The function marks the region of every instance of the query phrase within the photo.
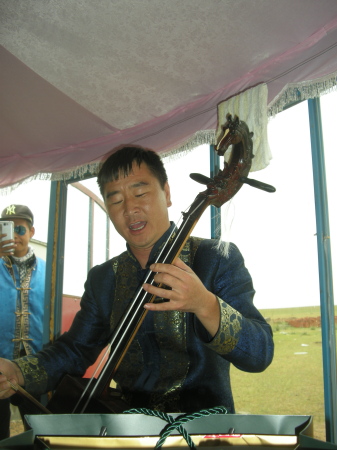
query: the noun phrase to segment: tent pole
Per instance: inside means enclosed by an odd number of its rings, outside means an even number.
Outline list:
[[[221,209],[211,205],[210,209],[211,231],[211,239],[219,239],[221,236]],[[219,155],[215,151],[214,145],[210,145],[210,177],[212,178],[217,175],[220,169],[220,159]]]
[[[337,385],[336,364],[336,340],[333,286],[331,255],[329,221],[327,191],[325,171],[324,150],[320,103],[319,99],[309,99],[308,102],[313,170],[316,216],[318,257],[319,269],[320,294],[321,314],[322,344],[325,410],[326,434],[327,441],[337,444],[337,394],[336,389]]]
[[[67,185],[63,182],[51,182],[50,204],[49,217],[48,233],[46,271],[46,288],[45,297],[47,300],[45,305],[44,326],[43,343],[47,344],[54,341],[60,334],[61,330],[62,312],[62,299],[63,277],[64,255],[65,231],[67,194]]]

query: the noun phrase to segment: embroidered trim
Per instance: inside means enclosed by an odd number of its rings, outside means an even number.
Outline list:
[[[29,355],[33,353],[30,343],[28,342],[34,340],[29,337],[29,318],[30,314],[29,309],[29,294],[31,277],[36,264],[36,258],[35,260],[35,264],[27,268],[26,274],[20,284],[20,287],[17,287],[17,282],[14,269],[11,258],[5,256],[5,264],[16,288],[18,293],[17,297],[15,315],[15,327],[14,336],[12,340],[14,343],[13,358],[19,358],[22,347],[23,346],[26,354]],[[18,272],[19,280],[21,275]]]
[[[158,377],[155,383],[155,388],[148,400],[152,409],[180,411],[180,392],[189,370],[189,363],[186,344],[186,313],[175,311],[168,311],[153,315],[153,335],[149,339],[153,339],[161,350],[161,361]],[[126,307],[128,302],[139,285],[137,277],[137,266],[130,263],[130,255],[126,251],[112,260],[112,265],[116,278],[116,284],[114,298],[114,312],[111,318],[111,324],[113,328]],[[133,388],[144,369],[144,356],[142,351],[141,342],[148,339],[147,332],[143,333],[141,326],[138,332],[125,355],[115,375],[115,380],[129,402],[133,399]],[[202,239],[190,237],[181,252],[180,257],[186,264],[191,264]],[[177,381],[172,385],[172,379]]]
[[[242,327],[242,315],[237,311],[220,298],[217,297],[220,307],[221,314],[220,317],[220,323],[219,330],[211,342],[205,345],[212,347],[217,353],[223,355],[230,353],[237,345]]]
[[[38,358],[34,356],[28,356],[21,358],[14,361],[19,367],[23,374],[25,382],[25,387],[30,393],[34,393],[36,389],[40,392],[44,390],[47,386],[47,373],[43,366],[40,366]]]

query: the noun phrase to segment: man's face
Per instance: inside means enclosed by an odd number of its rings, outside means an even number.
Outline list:
[[[23,219],[13,219],[14,224],[14,228],[15,227],[22,225],[26,230],[26,231],[24,235],[17,234],[14,230],[14,236],[15,244],[17,245],[14,251],[14,256],[19,257],[25,256],[27,253],[30,239],[34,236],[35,230],[33,226],[30,230],[27,221]]]
[[[167,208],[171,205],[169,184],[167,182],[163,190],[158,180],[150,171],[146,164],[141,163],[140,168],[137,164],[133,164],[131,173],[126,177],[122,177],[118,180],[107,183],[104,188],[104,199],[110,219],[117,231],[128,243],[132,249],[151,249],[155,243],[170,226]]]

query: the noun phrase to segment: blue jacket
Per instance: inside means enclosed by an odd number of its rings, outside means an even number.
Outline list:
[[[169,412],[189,412],[221,405],[226,406],[229,412],[235,412],[230,383],[229,371],[231,363],[243,371],[261,372],[272,362],[274,346],[271,329],[253,304],[254,291],[251,278],[244,265],[244,261],[237,247],[231,244],[228,258],[224,256],[214,241],[190,238],[179,256],[191,266],[207,288],[217,296],[221,310],[221,321],[218,333],[212,338],[193,314],[175,311],[165,312],[148,312],[114,377],[131,407],[142,407]],[[26,390],[38,395],[54,388],[65,373],[82,376],[88,366],[93,364],[140,284],[144,276],[144,271],[129,250],[115,258],[95,267],[89,272],[80,308],[69,331],[61,336],[54,345],[32,357],[26,357],[16,361],[24,373]],[[167,233],[155,246],[150,256],[149,262],[153,259]],[[38,369],[35,373],[30,370],[32,366]]]
[[[14,282],[8,267],[9,258],[0,258],[0,306],[1,310],[0,319],[0,356],[4,358],[11,359],[18,357],[21,345],[25,347],[27,354],[31,354],[41,350],[42,346],[43,317],[44,311],[45,275],[45,261],[36,257],[36,264],[33,266],[29,286],[29,290],[25,290],[21,295],[21,291],[16,288],[20,286],[19,272],[16,265],[12,264],[12,269],[15,280]]]

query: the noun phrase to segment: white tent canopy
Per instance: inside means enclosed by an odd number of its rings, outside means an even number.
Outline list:
[[[212,141],[217,125],[217,104],[262,82],[268,86],[268,114],[277,113],[288,100],[295,100],[299,87],[303,98],[314,97],[336,85],[337,61],[337,2],[332,0],[107,0],[0,0],[1,41],[0,52],[0,104],[0,188],[17,184],[23,180],[53,174],[54,180],[89,171],[95,173],[98,163],[117,146],[131,143],[146,146],[164,154]]]

